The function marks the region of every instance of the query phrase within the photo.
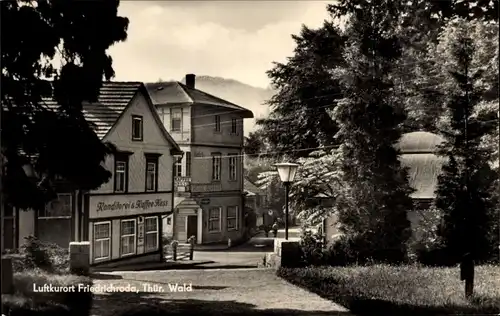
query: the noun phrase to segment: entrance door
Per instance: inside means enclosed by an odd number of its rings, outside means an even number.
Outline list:
[[[197,239],[197,225],[198,227],[197,221],[198,223],[197,216],[195,215],[190,215],[188,216],[187,217],[187,228],[186,230],[187,234],[187,238],[190,238],[191,236],[195,236],[195,242]]]

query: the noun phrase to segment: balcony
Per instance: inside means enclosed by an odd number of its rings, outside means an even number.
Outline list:
[[[221,183],[191,183],[191,177],[175,177],[174,182],[175,180],[175,191],[178,192],[204,193],[207,192],[218,192],[222,191],[222,187]]]

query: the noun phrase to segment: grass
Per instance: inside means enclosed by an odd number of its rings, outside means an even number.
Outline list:
[[[381,315],[398,314],[421,315],[466,314],[500,314],[500,266],[477,266],[475,272],[474,298],[467,300],[464,296],[464,284],[460,279],[459,268],[431,268],[415,266],[401,266],[373,265],[371,266],[336,267],[312,267],[296,269],[279,269],[278,275],[290,282],[344,306],[357,315]]]
[[[11,311],[6,315],[32,315],[36,316],[47,315],[68,315],[85,316],[89,314],[92,304],[92,293],[77,291],[64,293],[58,292],[36,292],[34,286],[52,285],[56,287],[61,286],[66,287],[81,284],[91,285],[92,281],[88,278],[72,275],[51,274],[40,270],[27,270],[23,272],[18,272],[14,274],[14,293],[9,295],[2,295],[2,308]]]

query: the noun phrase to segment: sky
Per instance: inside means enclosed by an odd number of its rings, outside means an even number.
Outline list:
[[[299,33],[302,24],[312,27],[319,27],[327,17],[326,6],[330,1],[171,1],[127,1],[121,0],[118,14],[129,18],[128,40],[117,44],[109,49],[116,75],[115,80],[154,82],[158,80],[180,80],[188,73],[234,79],[253,86],[265,88],[271,84],[265,72],[272,68],[272,61],[283,62],[292,55],[295,45],[290,35]]]

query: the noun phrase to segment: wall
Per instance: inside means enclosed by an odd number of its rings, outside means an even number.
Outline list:
[[[131,102],[130,106],[123,114],[121,119],[105,138],[104,140],[112,142],[121,150],[135,152],[129,158],[129,192],[145,192],[145,158],[144,153],[162,153],[163,155],[159,158],[158,187],[159,191],[171,191],[172,157],[169,152],[172,146],[165,138],[155,120],[146,102],[146,98],[139,92]],[[143,116],[143,141],[131,141],[131,132],[132,122],[131,115],[139,115]],[[114,174],[110,181],[103,185],[97,190],[91,192],[93,193],[113,193],[114,185]],[[105,166],[107,170],[114,171],[114,158],[110,156],[105,160]]]
[[[234,114],[229,113],[232,109],[203,105],[192,105],[192,142],[196,143],[217,144],[243,146],[243,119],[239,114],[233,113]],[[215,132],[215,115],[220,115],[221,128],[220,132]],[[232,118],[237,118],[237,134],[231,134]]]
[[[18,245],[23,245],[25,241],[25,239],[24,238],[34,234],[34,211],[32,210],[22,211],[24,210],[19,210],[19,241]]]
[[[102,195],[90,196],[89,201],[89,219],[106,219],[118,217],[124,217],[136,215],[144,215],[161,213],[165,213],[171,211],[171,193],[156,193],[152,193],[125,195],[121,194],[117,195]]]
[[[228,238],[236,240],[242,237],[243,231],[243,220],[242,216],[243,212],[242,205],[242,198],[241,194],[233,194],[235,195],[217,196],[213,196],[199,197],[195,198],[203,210],[203,235],[202,239],[204,244],[205,243],[227,241]],[[221,218],[221,232],[209,232],[208,227],[209,209],[212,207],[222,207]],[[238,230],[227,231],[227,206],[238,206]],[[179,219],[179,221],[184,221],[184,219]]]
[[[223,191],[231,191],[236,190],[243,191],[243,163],[241,155],[241,149],[235,148],[234,149],[228,148],[197,146],[191,146],[192,166],[192,175],[191,177],[192,183],[212,183],[212,153],[220,153],[222,158],[221,163],[221,179],[220,183]],[[233,154],[238,155],[236,159],[237,171],[236,181],[229,180],[229,160],[228,155]]]

